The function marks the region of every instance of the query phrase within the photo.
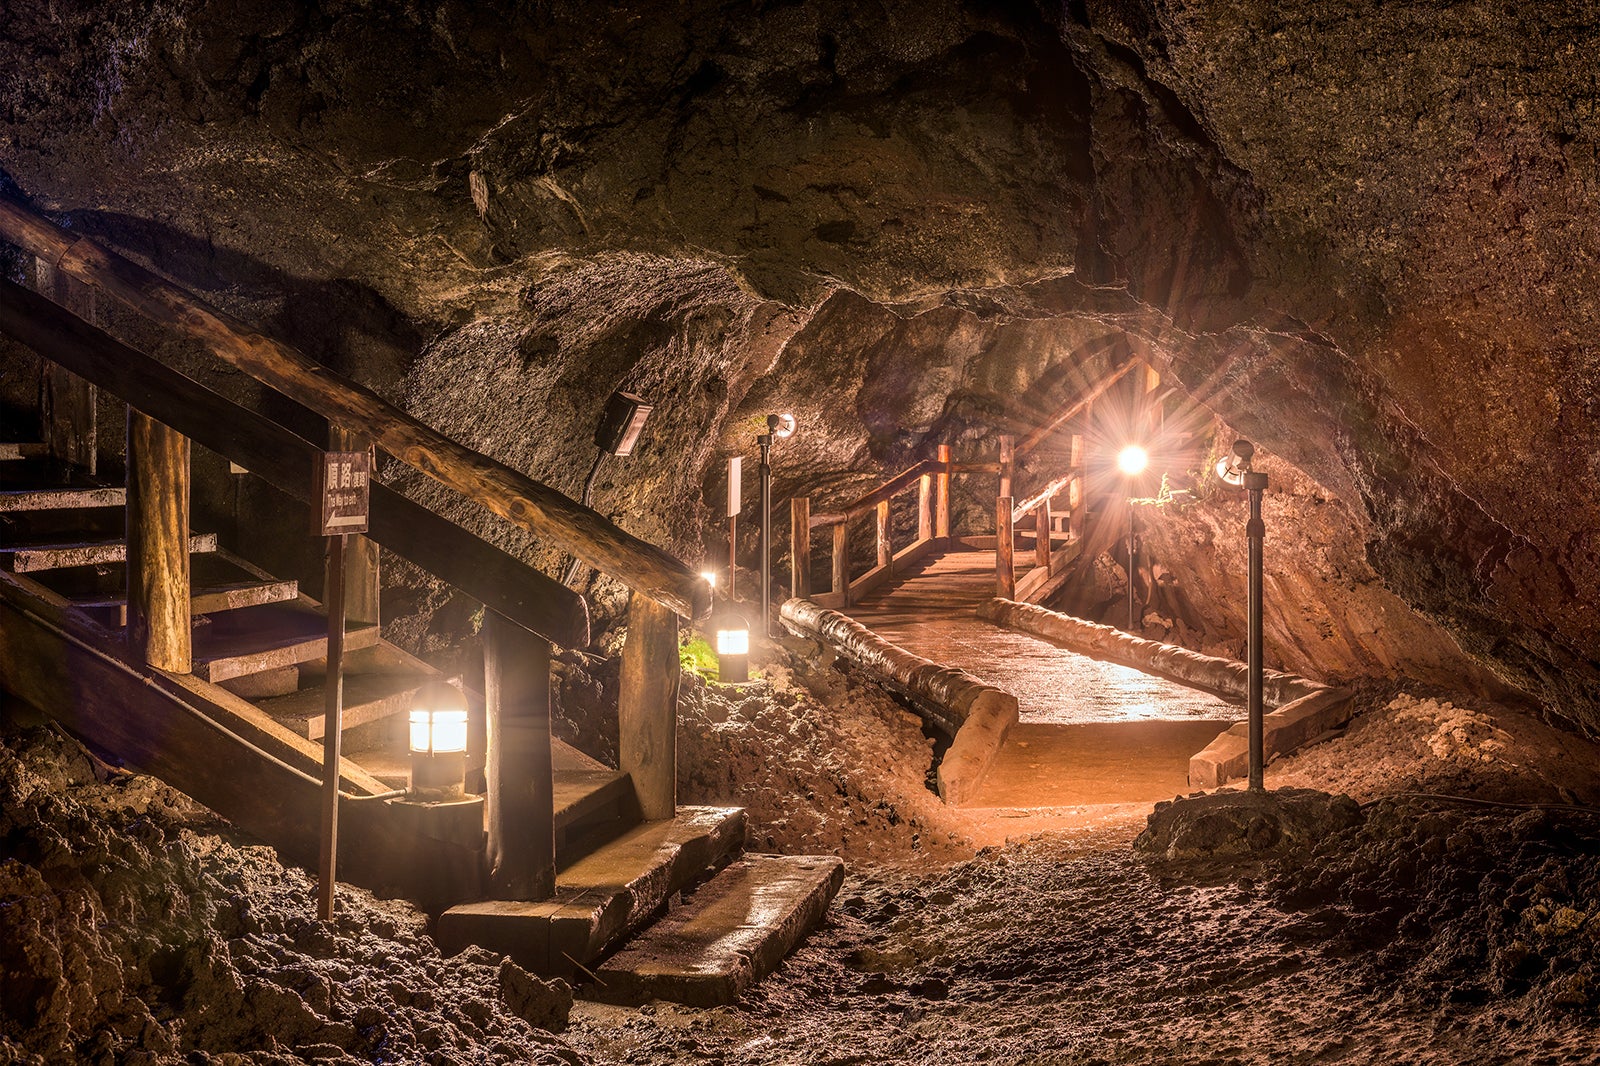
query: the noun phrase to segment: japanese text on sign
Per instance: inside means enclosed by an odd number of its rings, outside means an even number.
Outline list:
[[[370,490],[370,452],[325,452],[319,469],[318,488],[320,523],[319,535],[328,536],[363,532],[367,531]]]

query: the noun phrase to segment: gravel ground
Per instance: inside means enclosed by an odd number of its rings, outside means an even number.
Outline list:
[[[933,751],[916,720],[875,688],[829,666],[769,663],[766,682],[741,691],[687,681],[680,752],[684,799],[747,803],[753,848],[843,853],[852,871],[827,920],[778,972],[729,1009],[568,1007],[564,992],[482,953],[441,960],[414,909],[345,889],[341,920],[327,926],[308,917],[312,883],[157,781],[107,771],[50,730],[9,734],[0,756],[0,963],[0,1062],[746,1063],[1411,1062],[1600,1063],[1600,817],[1561,805],[1535,810],[1461,806],[1402,794],[1474,787],[1475,795],[1563,804],[1597,797],[1595,748],[1515,713],[1404,696],[1365,715],[1345,736],[1275,765],[1268,784],[1326,789],[1334,781],[1354,796],[1330,822],[1259,812],[1240,794],[1181,800],[1156,811],[1156,825],[1203,825],[1174,850],[1170,833],[1141,852],[1129,846],[1149,810],[1072,808],[1011,819],[945,809],[924,787]],[[1308,791],[1310,810],[1334,804]]]

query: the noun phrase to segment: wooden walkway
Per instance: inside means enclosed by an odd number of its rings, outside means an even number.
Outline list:
[[[975,617],[977,604],[994,595],[994,552],[956,551],[932,558],[897,581],[870,594],[845,612],[885,639],[929,660],[960,668],[1018,697],[1020,716],[973,806],[1013,808],[1149,801],[1187,792],[1187,760],[1238,717],[1238,709],[1212,696],[1125,667],[1093,660],[1031,635],[1003,629]],[[1028,568],[1017,566],[1019,581]]]

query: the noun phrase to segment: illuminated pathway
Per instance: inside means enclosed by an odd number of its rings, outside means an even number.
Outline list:
[[[880,636],[924,658],[961,669],[1018,697],[1020,717],[987,778],[974,806],[1019,807],[1163,799],[1187,791],[1187,760],[1241,715],[1238,708],[1206,693],[1124,667],[1088,658],[1033,636],[997,627],[974,616],[978,603],[994,594],[993,552],[954,552],[932,560],[905,580],[868,597],[847,612]]]

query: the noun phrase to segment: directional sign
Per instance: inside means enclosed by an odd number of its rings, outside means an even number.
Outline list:
[[[324,452],[317,468],[316,498],[318,502],[316,516],[320,519],[316,533],[324,537],[367,532],[369,511],[371,456],[370,451],[334,452]]]

